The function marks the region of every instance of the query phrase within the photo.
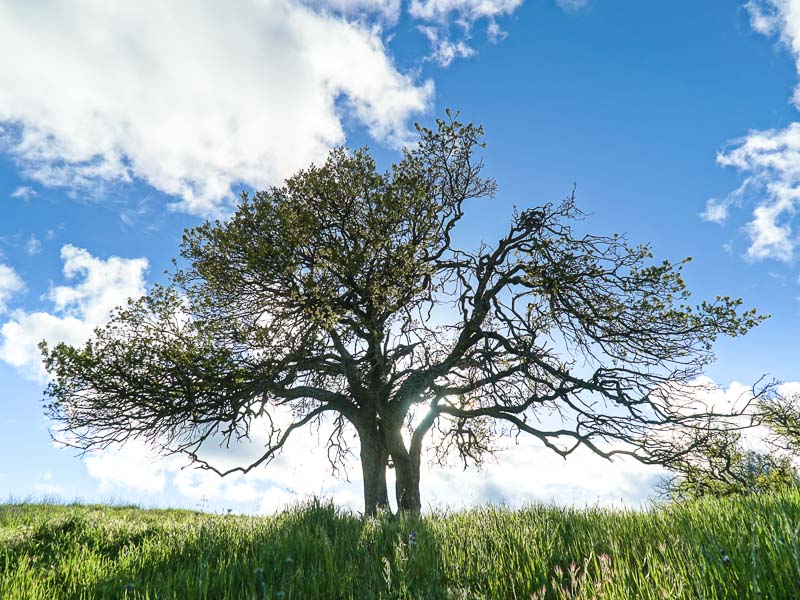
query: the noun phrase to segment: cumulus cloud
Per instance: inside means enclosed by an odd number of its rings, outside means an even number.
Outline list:
[[[721,200],[713,199],[708,201],[702,217],[709,221],[721,223],[726,220],[731,206],[751,197],[758,198],[752,217],[746,228],[750,243],[746,254],[752,260],[773,259],[789,262],[793,260],[797,244],[797,238],[792,229],[792,222],[800,202],[800,122],[795,122],[783,129],[752,131],[717,156],[717,162],[721,165],[735,168],[745,176],[741,187]],[[781,41],[793,54],[800,75],[800,0],[752,0],[746,4],[753,29],[765,35],[777,35]],[[800,84],[794,91],[794,102],[800,108]]]
[[[735,413],[743,411],[753,399],[753,388],[735,380],[726,388],[720,386],[707,376],[699,376],[688,384],[682,384],[675,388],[675,393],[687,399],[681,405],[681,412],[687,415],[700,412]]]
[[[0,314],[5,312],[9,299],[15,294],[23,289],[24,285],[22,280],[13,268],[5,264],[0,263]]]
[[[409,117],[428,108],[434,86],[399,72],[382,41],[380,27],[361,20],[351,21],[286,0],[244,0],[233,9],[223,3],[180,1],[165,3],[152,0],[111,5],[89,1],[48,0],[34,4],[3,2],[0,23],[0,53],[25,59],[0,61],[0,122],[6,126],[0,142],[29,179],[50,186],[84,189],[137,178],[178,199],[179,209],[201,214],[213,213],[230,198],[234,187],[241,183],[259,188],[278,183],[299,168],[324,157],[330,147],[344,141],[343,112],[366,127],[373,138],[393,145],[404,142]],[[323,5],[348,11],[360,4],[351,0],[331,0]],[[395,10],[393,2],[381,2],[387,13]]]
[[[29,312],[18,310],[12,312],[9,319],[0,328],[0,359],[19,369],[25,376],[41,381],[45,375],[37,345],[44,339],[51,345],[61,341],[74,345],[80,344],[88,338],[94,327],[103,324],[116,306],[125,304],[129,297],[139,297],[145,293],[144,275],[149,264],[145,258],[125,259],[113,256],[105,260],[92,256],[87,250],[66,244],[61,250],[64,276],[70,280],[79,280],[76,284],[51,287],[46,297],[52,304],[52,312]]]

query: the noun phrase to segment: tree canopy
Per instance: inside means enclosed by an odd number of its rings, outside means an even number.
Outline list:
[[[458,455],[465,463],[481,461],[502,435],[530,434],[563,457],[583,446],[604,457],[624,455],[659,464],[680,451],[664,433],[679,427],[703,426],[708,415],[692,410],[692,382],[713,357],[712,344],[719,335],[741,336],[762,319],[753,310],[741,311],[741,301],[724,296],[692,306],[680,271],[689,260],[655,262],[648,245],[630,245],[623,235],[590,235],[575,231],[583,216],[571,194],[564,202],[511,210],[509,228],[499,239],[465,246],[460,229],[468,203],[494,201],[496,182],[482,175],[482,129],[449,113],[433,130],[418,126],[419,138],[388,171],[380,172],[367,149],[332,151],[324,164],[300,171],[279,187],[244,195],[230,219],[209,221],[185,232],[171,281],[122,307],[83,347],[43,346],[46,366],[52,377],[45,393],[48,410],[67,442],[88,451],[139,437],[169,453],[186,453],[202,467],[226,474],[270,463],[296,430],[324,420],[334,426],[327,444],[332,466],[341,468],[356,432],[364,483],[365,512],[388,506],[386,468],[395,468],[398,509],[420,510],[419,477],[424,447],[435,460]],[[203,445],[232,443],[249,436],[256,426],[268,440],[256,461],[222,472],[201,457]],[[275,415],[291,413],[289,424]]]

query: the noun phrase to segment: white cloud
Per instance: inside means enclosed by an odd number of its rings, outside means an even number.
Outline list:
[[[281,510],[298,502],[298,497],[287,490],[277,486],[269,489],[263,494],[261,501],[257,510],[258,514],[273,514]]]
[[[19,369],[24,375],[40,381],[45,375],[37,345],[43,338],[52,344],[62,341],[74,345],[81,344],[91,333],[93,328],[104,323],[113,308],[126,302],[129,297],[139,297],[145,293],[144,274],[149,266],[145,258],[125,259],[113,256],[106,260],[94,257],[88,251],[66,244],[61,251],[61,257],[64,263],[63,271],[67,280],[82,278],[77,284],[69,286],[59,286],[51,288],[47,296],[53,305],[53,312],[28,312],[18,310],[11,313],[11,318],[0,327],[0,359]]]
[[[521,437],[519,445],[508,443],[495,463],[486,465],[480,470],[472,469],[464,471],[458,468],[427,467],[421,477],[423,484],[423,502],[456,508],[482,504],[503,502],[511,506],[538,502],[580,506],[607,505],[638,507],[646,503],[652,492],[652,486],[665,472],[660,468],[644,465],[632,459],[618,458],[608,461],[585,449],[577,450],[565,460],[532,439]]]
[[[800,395],[800,382],[786,382],[778,386],[778,392],[782,395],[786,397],[796,395]]]
[[[746,228],[750,243],[746,256],[753,260],[774,259],[788,262],[793,260],[798,238],[792,231],[792,221],[800,202],[800,122],[795,122],[785,128],[751,132],[717,157],[719,165],[734,167],[745,175],[742,186],[723,200],[709,199],[702,217],[707,220],[720,223],[726,220],[730,205],[740,203],[742,198],[753,196],[760,198],[753,212],[753,217]],[[750,14],[753,29],[765,35],[778,35],[781,41],[793,54],[800,75],[800,0],[751,0],[746,6]],[[800,84],[795,88],[794,102],[800,108]]]
[[[10,266],[0,263],[0,314],[5,312],[7,303],[14,294],[22,290],[24,286],[22,279],[19,276]]]
[[[28,378],[41,381],[45,376],[41,361],[41,354],[36,346],[44,339],[53,342],[63,341],[70,344],[79,344],[86,339],[91,332],[91,328],[79,319],[71,317],[61,318],[45,312],[26,313],[20,310],[12,313],[12,318],[0,327],[0,359],[15,367]]]
[[[27,200],[33,197],[38,195],[36,191],[32,188],[28,186],[18,186],[10,195],[11,199],[12,198]]]
[[[792,260],[797,242],[792,233],[791,221],[800,200],[800,123],[794,123],[782,130],[772,130],[752,132],[729,151],[720,153],[717,160],[720,165],[734,167],[745,174],[745,180],[741,187],[720,204],[726,207],[744,196],[755,193],[765,195],[753,212],[753,218],[746,228],[751,242],[747,252],[749,257],[756,260],[770,258],[786,261]]]
[[[3,3],[0,24],[0,54],[26,59],[0,61],[0,123],[7,125],[3,143],[27,177],[42,184],[80,189],[138,178],[180,200],[180,209],[196,213],[215,212],[239,182],[260,188],[276,183],[311,161],[320,161],[332,145],[344,142],[343,109],[364,125],[375,139],[392,144],[403,143],[409,117],[428,108],[433,94],[432,82],[418,82],[397,70],[382,41],[380,28],[362,21],[352,22],[284,0],[245,0],[234,10],[220,3],[180,1],[164,3],[153,0],[112,5],[89,1],[48,0],[36,3]],[[346,9],[366,2],[332,0],[324,6]],[[395,3],[382,2],[388,14]]]
[[[690,401],[682,406],[684,414],[707,411],[726,413],[733,413],[742,411],[753,398],[752,388],[737,381],[732,382],[727,388],[720,386],[707,376],[700,376],[691,382],[689,387],[676,390],[678,394],[690,397]]]
[[[502,17],[510,15],[522,5],[523,0],[409,0],[408,13],[415,19],[424,23],[417,28],[427,37],[433,52],[428,58],[447,68],[455,59],[474,56],[477,52],[469,44],[473,27],[477,21],[486,21],[486,36],[493,44],[506,37],[506,33],[499,27],[497,20]],[[589,0],[556,0],[556,4],[565,12],[575,12],[589,5]]]
[[[720,200],[715,198],[707,199],[705,210],[700,214],[701,218],[709,222],[721,224],[727,220],[729,211],[730,201],[727,199]]]
[[[64,262],[63,272],[67,279],[73,279],[83,276],[83,281],[74,286],[60,286],[50,289],[49,296],[58,312],[77,316],[89,323],[96,324],[104,322],[113,308],[125,304],[129,297],[138,297],[144,294],[145,290],[143,277],[149,263],[145,258],[125,259],[113,256],[105,260],[94,257],[86,250],[68,244],[62,247],[61,257]]]
[[[444,67],[449,66],[456,58],[465,58],[473,56],[476,54],[475,50],[462,41],[453,41],[447,37],[441,38],[442,33],[438,28],[427,26],[420,26],[419,31],[423,33],[428,39],[433,51],[432,55],[429,58]]]
[[[296,433],[289,441],[284,452],[266,467],[257,469],[245,475],[235,473],[222,478],[213,472],[190,467],[184,457],[178,456],[159,458],[146,446],[138,441],[91,453],[85,460],[89,475],[98,482],[99,491],[125,490],[138,493],[160,493],[173,488],[191,507],[205,502],[223,507],[241,509],[246,505],[246,512],[273,513],[283,508],[288,504],[315,496],[335,499],[337,504],[357,510],[362,509],[361,481],[353,471],[352,483],[331,478],[326,452],[318,443],[320,438],[325,439],[325,424],[319,435],[309,428]],[[229,448],[205,446],[199,454],[219,469],[243,466],[257,459],[263,451],[265,433],[254,423],[250,441]],[[288,415],[275,414],[276,423]]]
[[[123,446],[100,452],[90,453],[84,459],[89,475],[97,481],[100,492],[109,492],[119,488],[138,491],[152,494],[164,491],[168,473],[178,470],[180,466],[174,458],[166,459],[158,457],[142,444],[135,440]]]
[[[750,0],[746,5],[751,17],[751,26],[758,32],[765,35],[778,35],[782,43],[789,48],[795,58],[797,70],[800,74],[800,0]],[[800,83],[795,89],[794,101],[800,108]]]
[[[428,57],[446,68],[454,59],[473,56],[477,53],[468,43],[473,26],[479,20],[487,20],[487,36],[491,42],[496,42],[506,36],[497,23],[497,18],[510,14],[520,6],[523,0],[411,0],[408,10],[411,16],[428,24],[417,27],[428,39],[432,49],[432,55]],[[451,22],[455,22],[459,30],[454,33]]]

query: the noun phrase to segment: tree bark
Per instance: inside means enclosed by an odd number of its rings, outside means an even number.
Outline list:
[[[388,493],[386,478],[386,472],[388,457],[388,450],[381,434],[376,427],[358,428],[361,446],[360,455],[363,480],[364,502],[364,516],[373,516],[381,509],[389,509]]]
[[[419,487],[420,478],[419,467],[419,460],[413,460],[406,447],[399,427],[387,433],[387,445],[394,464],[396,475],[395,493],[399,512],[407,512],[417,514],[421,511],[421,499]]]

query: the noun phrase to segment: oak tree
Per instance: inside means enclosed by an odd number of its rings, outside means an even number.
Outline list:
[[[432,129],[418,127],[419,138],[388,171],[381,172],[367,149],[332,151],[324,164],[303,169],[279,187],[244,195],[230,219],[210,221],[186,231],[170,282],[123,307],[80,348],[62,344],[42,350],[51,379],[45,393],[48,411],[65,441],[87,451],[140,438],[168,453],[185,453],[200,466],[220,473],[245,472],[270,462],[295,432],[314,423],[327,422],[333,430],[327,442],[331,464],[340,467],[357,435],[367,514],[388,506],[387,467],[396,469],[395,497],[400,511],[420,511],[420,468],[423,455],[444,461],[451,455],[479,463],[504,435],[529,434],[563,457],[582,446],[604,457],[623,455],[658,464],[680,452],[663,432],[704,422],[708,415],[687,411],[692,381],[712,358],[712,344],[719,335],[739,336],[762,318],[740,308],[741,301],[724,296],[691,307],[681,271],[686,262],[653,262],[649,245],[629,245],[624,236],[578,233],[585,222],[571,195],[564,202],[510,210],[510,224],[500,239],[469,246],[461,229],[469,204],[494,201],[496,183],[482,175],[482,129],[449,114]],[[207,444],[229,444],[249,436],[256,426],[267,440],[259,459],[226,471],[200,456]],[[290,424],[275,417],[281,410],[294,416]]]

